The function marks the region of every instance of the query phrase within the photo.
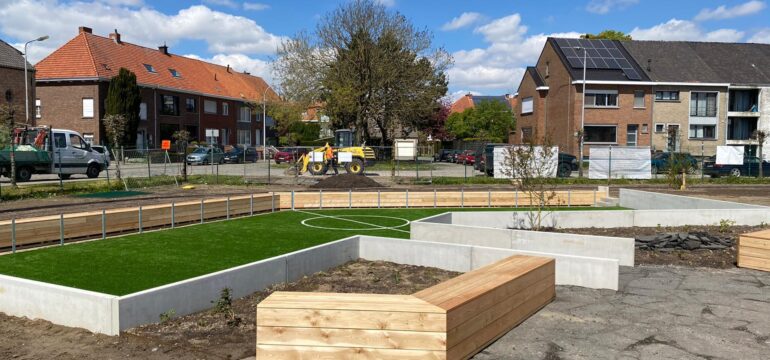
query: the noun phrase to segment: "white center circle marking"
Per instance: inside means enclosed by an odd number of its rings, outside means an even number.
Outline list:
[[[410,225],[411,221],[401,218],[388,216],[370,215],[339,215],[337,216],[318,216],[302,220],[301,224],[308,227],[327,230],[350,231],[365,231],[388,230],[396,230],[403,231],[400,228]],[[349,222],[363,225],[367,225],[370,227],[348,228],[324,226],[311,224],[314,220],[334,220],[349,221]],[[377,218],[397,220],[402,223],[394,226],[386,226],[374,224],[350,218]]]

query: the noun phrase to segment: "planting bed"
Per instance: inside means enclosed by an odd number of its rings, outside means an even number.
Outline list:
[[[166,322],[139,327],[129,330],[118,338],[104,335],[93,334],[85,330],[55,325],[46,321],[25,319],[0,315],[0,333],[5,334],[0,340],[0,358],[12,358],[17,357],[26,359],[49,358],[103,359],[108,358],[177,359],[239,359],[254,355],[255,343],[256,305],[274,291],[331,292],[388,294],[410,294],[452,278],[460,273],[433,268],[398,264],[389,262],[358,260],[326,271],[317,273],[288,284],[281,284],[233,301],[232,308],[235,316],[241,319],[240,326],[229,326],[223,315],[210,310],[172,319]]]

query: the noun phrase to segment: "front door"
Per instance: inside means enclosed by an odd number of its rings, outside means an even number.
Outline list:
[[[638,136],[638,125],[628,125],[627,128],[627,138],[626,145],[629,146],[637,146],[638,142],[637,140]]]

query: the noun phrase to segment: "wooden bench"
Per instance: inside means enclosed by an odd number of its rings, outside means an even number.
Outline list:
[[[516,255],[464,274],[412,295],[394,295],[276,292],[257,305],[257,359],[467,359],[480,351],[553,300],[555,293],[554,259]]]
[[[770,229],[762,231],[744,234],[739,237],[737,255],[737,262],[739,267],[748,268],[765,271],[770,271]]]

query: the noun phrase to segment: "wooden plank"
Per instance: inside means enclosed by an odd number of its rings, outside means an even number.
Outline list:
[[[430,350],[446,350],[446,332],[428,332],[356,329],[316,328],[294,327],[275,327],[258,325],[256,330],[259,343],[263,345],[317,346],[374,348],[379,349]],[[415,317],[420,315],[415,313]]]
[[[745,235],[740,235],[739,240],[738,247],[750,247],[762,249],[770,249],[770,239],[761,238]]]
[[[769,239],[770,239],[770,230],[762,230],[754,232],[740,235],[754,238]]]
[[[257,312],[257,324],[261,326],[310,327],[319,327],[349,329],[370,329],[416,331],[426,331],[431,332],[446,331],[446,314],[441,313],[409,312],[375,311],[345,310],[303,309],[269,308],[260,308]]]
[[[759,259],[763,259],[770,264],[770,249],[764,249],[751,247],[741,246],[740,249],[740,255],[747,256]]]
[[[752,257],[747,255],[739,254],[738,259],[738,266],[744,268],[748,268],[758,270],[766,271],[770,271],[770,260],[762,258],[758,258]]]
[[[352,294],[295,292],[275,292],[257,305],[258,309],[265,308],[300,309],[352,310],[390,311],[399,312],[419,312],[444,314],[444,310],[427,302],[409,295]]]
[[[446,360],[446,353],[441,351],[381,349],[334,347],[307,347],[291,346],[263,345],[258,343],[256,350],[256,358],[259,360]]]

